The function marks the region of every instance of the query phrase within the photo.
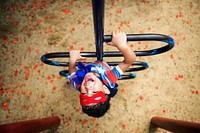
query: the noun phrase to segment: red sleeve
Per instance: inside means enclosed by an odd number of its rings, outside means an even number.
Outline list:
[[[113,73],[111,69],[110,69],[106,71],[106,74],[111,82],[114,83],[116,83],[118,79],[114,73]]]

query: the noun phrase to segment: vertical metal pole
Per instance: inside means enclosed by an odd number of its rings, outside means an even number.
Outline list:
[[[104,0],[92,0],[93,10],[93,15],[94,27],[95,35],[96,51],[97,61],[103,61],[103,45],[104,29]]]

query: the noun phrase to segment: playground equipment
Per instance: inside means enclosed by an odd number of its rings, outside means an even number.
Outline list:
[[[104,52],[103,49],[103,44],[104,42],[108,42],[112,40],[112,36],[110,35],[104,35],[104,0],[92,0],[93,17],[95,34],[96,52],[81,52],[81,56],[86,57],[97,57],[97,61],[103,61],[104,56],[105,57],[121,57],[123,56],[121,52],[116,51],[110,52]],[[136,56],[150,56],[160,54],[168,51],[174,47],[174,40],[170,37],[165,35],[159,34],[127,34],[127,41],[160,41],[166,43],[166,45],[162,47],[149,50],[141,51],[135,51]],[[49,60],[52,58],[68,58],[69,56],[69,52],[54,52],[56,53],[51,53],[45,54],[41,56],[41,61],[49,65],[58,66],[69,66],[69,62],[61,62],[53,60]],[[148,63],[139,61],[137,61],[132,64],[132,68],[130,68],[122,75],[121,79],[128,79],[135,78],[136,75],[131,72],[143,70],[149,67]],[[62,70],[64,71],[60,71],[60,75],[63,76],[68,76],[68,70]],[[115,66],[120,63],[118,62],[106,62],[111,66]],[[137,66],[138,67],[133,67],[133,66]]]
[[[46,130],[48,130],[53,133],[53,131],[54,133],[60,124],[61,120],[58,116],[51,116],[53,117],[48,117],[44,118],[31,120],[18,122],[6,124],[0,125],[0,133],[33,133],[40,132]]]
[[[159,127],[166,130],[177,133],[200,133],[200,123],[187,121],[183,120],[171,119],[170,118],[158,117],[156,116],[151,118],[151,126],[158,127]]]

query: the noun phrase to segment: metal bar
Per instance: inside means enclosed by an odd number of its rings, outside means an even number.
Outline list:
[[[103,40],[104,34],[104,0],[92,0],[93,13],[94,25],[95,36],[96,50],[97,61],[103,61],[103,42],[104,38]]]
[[[37,119],[25,121],[13,123],[8,124],[0,125],[0,133],[14,133],[12,132],[19,133],[32,133],[44,131],[48,129],[54,128],[56,129],[59,125],[61,121],[59,117],[57,116],[53,116],[51,117],[44,118],[40,119]]]
[[[169,119],[170,118],[157,117],[153,117],[151,120],[151,124],[157,127],[159,127],[167,130],[172,132],[181,133],[199,133],[200,131],[200,123],[192,122],[185,121],[181,120]]]
[[[164,35],[160,34],[154,34],[148,33],[150,34],[129,34],[125,35],[127,36],[127,41],[163,41],[168,40],[172,42],[170,42],[167,42],[174,45],[174,42],[172,38],[172,41],[171,40],[169,36]],[[110,42],[112,39],[112,35],[104,35],[104,42]]]

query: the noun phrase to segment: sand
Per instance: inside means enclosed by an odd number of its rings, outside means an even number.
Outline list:
[[[70,132],[85,133],[116,133],[120,132],[129,133],[146,133],[151,132],[162,133],[167,131],[160,129],[150,128],[150,119],[154,116],[159,116],[197,122],[200,122],[200,53],[199,37],[200,35],[200,0],[161,0],[105,0],[105,27],[104,31],[106,35],[110,35],[113,30],[121,30],[131,34],[156,33],[168,35],[172,37],[176,43],[173,49],[165,53],[154,56],[142,57],[137,57],[137,61],[144,61],[149,63],[149,68],[143,71],[136,72],[137,76],[135,79],[118,81],[119,87],[119,92],[111,101],[111,107],[107,114],[103,117],[98,119],[89,117],[82,113],[79,101],[79,93],[68,84],[66,78],[59,76],[59,71],[63,70],[68,68],[51,66],[45,64],[41,62],[40,58],[44,53],[59,52],[69,52],[70,49],[79,49],[84,52],[95,52],[95,44],[91,0],[73,0],[69,1],[55,0],[29,0],[28,2],[24,0],[9,0],[5,1],[1,0],[0,3],[1,7],[0,32],[0,54],[1,58],[0,75],[0,124],[3,124],[40,118],[57,115],[61,118],[61,124],[56,132],[61,133],[72,133]],[[160,47],[166,44],[155,42],[129,42],[128,44],[133,51],[143,50]],[[114,51],[115,49],[109,46],[104,45],[104,51]],[[105,58],[104,61],[114,60]],[[122,61],[121,57],[115,60]],[[65,62],[69,59],[63,59]]]

